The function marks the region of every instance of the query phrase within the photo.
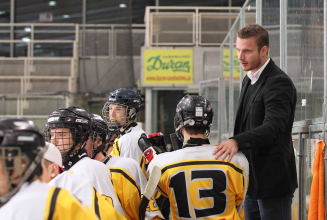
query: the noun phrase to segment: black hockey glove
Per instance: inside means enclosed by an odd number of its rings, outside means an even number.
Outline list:
[[[151,135],[150,134],[148,139],[148,137],[144,132],[139,139],[138,142],[139,147],[143,153],[143,155],[148,162],[149,164],[153,158],[158,154],[162,153],[167,152],[166,148],[165,147],[163,134],[162,136],[161,132],[158,136],[157,133],[155,136]],[[161,145],[155,146],[154,144],[163,144]]]
[[[148,139],[149,141],[152,145],[157,147],[161,149],[163,152],[167,152],[168,151],[167,148],[165,141],[164,135],[160,132],[156,133],[155,133],[148,135]]]

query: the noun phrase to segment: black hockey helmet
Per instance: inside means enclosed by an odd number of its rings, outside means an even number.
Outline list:
[[[91,120],[90,115],[82,108],[73,106],[66,108],[59,109],[51,113],[47,120],[45,133],[46,141],[50,142],[59,148],[63,158],[63,163],[67,162],[71,156],[72,157],[82,149],[84,148],[87,140],[91,131]],[[55,143],[59,141],[63,142],[65,140],[69,139],[68,136],[64,138],[58,136],[54,137],[52,133],[56,132],[66,133],[62,130],[66,128],[70,133],[73,141],[68,143],[70,144]],[[63,145],[60,147],[57,145]]]
[[[193,126],[202,127],[206,128],[207,136],[209,135],[213,117],[213,113],[211,104],[210,104],[209,100],[201,96],[193,95],[185,95],[180,101],[177,105],[176,110],[176,114],[174,120],[174,126],[175,132],[178,138],[183,142],[183,136],[181,130],[181,128],[189,126]]]
[[[108,126],[109,130],[113,131],[125,127],[128,123],[136,118],[142,106],[142,100],[140,94],[136,91],[131,89],[121,88],[120,88],[109,94],[108,100],[105,104],[103,108],[102,115]],[[110,118],[110,109],[111,105],[120,105],[125,108],[126,114],[125,119],[123,122],[115,123],[115,120],[112,118]]]
[[[45,143],[43,136],[38,129],[34,122],[24,118],[4,118],[0,120],[0,195],[0,207],[8,201],[19,189],[21,185],[35,175],[42,175],[41,161],[46,150]]]
[[[106,123],[102,118],[100,115],[94,114],[90,114],[92,125],[90,136],[92,141],[92,148],[86,150],[90,150],[92,151],[91,156],[92,159],[100,152],[104,150],[106,143],[106,139],[109,131]],[[95,144],[97,140],[101,141],[103,143],[99,146],[95,146]]]

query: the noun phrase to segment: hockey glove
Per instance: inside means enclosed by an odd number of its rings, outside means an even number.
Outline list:
[[[149,141],[152,145],[157,147],[161,149],[163,152],[167,152],[168,151],[167,148],[165,141],[164,135],[160,132],[156,133],[155,133],[148,135],[148,139]]]
[[[150,138],[147,137],[147,136],[144,132],[139,139],[138,142],[139,147],[143,153],[143,155],[148,162],[149,164],[153,158],[158,154],[166,152],[166,149],[161,146],[162,147],[155,146],[152,144],[151,143],[149,139],[150,139],[154,137],[150,136]],[[157,141],[156,139],[152,139],[151,142]],[[159,139],[161,139],[160,137]]]

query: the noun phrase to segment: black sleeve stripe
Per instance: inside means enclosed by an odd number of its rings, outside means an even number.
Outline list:
[[[119,169],[111,169],[110,167],[110,172],[114,172],[122,174],[126,179],[130,182],[137,188],[139,195],[140,197],[141,195],[141,193],[139,188],[134,180],[123,171]]]
[[[144,157],[142,155],[141,157],[140,166],[142,169],[144,161]]]
[[[94,201],[94,208],[96,215],[100,218],[98,219],[102,219],[100,217],[99,208],[97,194],[97,192],[93,186],[94,194],[95,194]]]
[[[51,199],[50,208],[49,214],[48,216],[48,220],[52,220],[55,209],[56,203],[57,198],[59,193],[61,189],[62,188],[56,188],[54,191],[54,192]]]
[[[162,174],[169,169],[182,166],[199,165],[226,165],[231,167],[236,171],[242,174],[243,172],[243,170],[235,166],[235,165],[228,162],[216,161],[191,161],[189,162],[182,162],[174,164],[173,164],[162,169]]]
[[[119,154],[119,157],[121,153],[120,150],[118,142],[118,140],[115,145],[117,150]]]

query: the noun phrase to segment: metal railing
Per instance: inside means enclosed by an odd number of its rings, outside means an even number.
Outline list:
[[[121,53],[121,49],[116,46],[122,38],[131,33],[137,35],[138,43],[143,45],[145,33],[145,25],[133,25],[132,27],[127,25],[109,24],[104,25],[90,24],[85,25],[75,24],[37,24],[21,23],[19,24],[0,24],[0,64],[2,68],[0,70],[0,101],[2,104],[0,108],[0,117],[19,116],[23,116],[40,122],[39,125],[41,129],[44,125],[43,121],[55,109],[71,105],[74,101],[74,95],[78,92],[77,83],[79,72],[80,59],[91,59],[98,58],[111,59],[125,57]],[[96,45],[97,38],[91,38],[100,33],[104,34],[107,41],[104,56],[98,55],[96,50],[90,51],[87,55],[85,52],[86,47]],[[87,41],[87,34],[91,35],[90,42]],[[141,56],[139,51],[135,56]],[[62,48],[61,52],[57,49]]]
[[[162,7],[150,6],[146,8],[146,27],[145,46],[186,46],[219,46],[224,38],[228,33],[231,26],[238,15],[240,13],[241,7]],[[255,13],[252,13],[253,20],[255,17]]]
[[[58,24],[55,23],[47,24],[13,23],[15,24],[0,24],[0,44],[2,44],[2,51],[10,51],[5,56],[9,57],[26,56],[48,56],[55,57],[64,55],[58,54],[40,54],[40,50],[42,50],[44,46],[49,46],[49,44],[57,43],[57,45],[64,44],[63,49],[70,50],[69,54],[63,56],[76,56],[73,54],[74,46],[70,43],[75,42],[80,46],[78,56],[86,58],[99,57],[112,58],[125,56],[120,54],[120,50],[117,46],[122,38],[132,34],[139,42],[134,42],[134,50],[137,50],[135,56],[140,56],[140,49],[143,44],[145,36],[145,25],[141,24],[126,25],[122,24]],[[104,54],[97,54],[97,48],[93,49],[93,50],[87,47],[94,47],[98,44],[94,41],[101,39],[106,40],[105,44],[108,46],[104,48],[102,43],[101,48]],[[19,51],[19,47],[27,47],[28,51],[24,50],[23,54],[16,52]],[[0,57],[5,55],[0,51]],[[56,47],[50,47],[53,50],[58,48]],[[94,39],[98,37],[100,39]],[[8,45],[8,47],[3,48]]]

